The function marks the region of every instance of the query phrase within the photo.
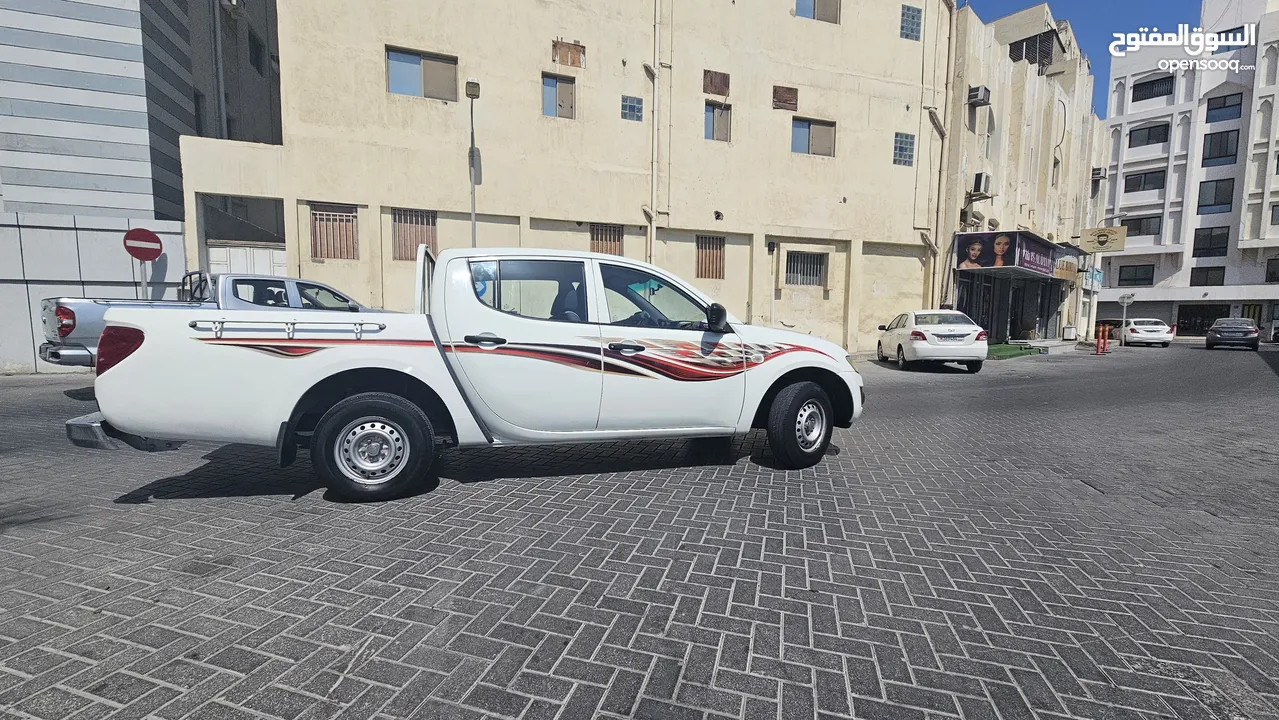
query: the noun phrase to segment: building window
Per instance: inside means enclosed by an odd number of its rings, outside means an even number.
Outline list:
[[[919,41],[922,35],[922,9],[918,7],[903,5],[901,13],[900,32],[900,38],[905,39]]]
[[[893,164],[898,165],[909,166],[913,165],[915,142],[915,136],[912,134],[900,133],[895,133],[894,139],[893,156]]]
[[[263,41],[251,30],[248,31],[248,55],[250,64],[258,74],[265,77],[266,73],[265,52],[265,47]]]
[[[390,93],[450,101],[457,101],[457,58],[419,53],[388,48],[386,53],[388,72],[388,89]]]
[[[835,134],[835,124],[798,118],[794,118],[792,122],[792,152],[796,153],[829,156],[834,156]]]
[[[1150,235],[1155,236],[1160,235],[1162,224],[1162,216],[1147,216],[1149,217],[1131,218],[1122,220],[1121,225],[1127,229],[1129,235],[1136,236]]]
[[[1198,215],[1225,213],[1232,211],[1232,205],[1234,186],[1234,178],[1212,181],[1205,181],[1200,184],[1198,199]]]
[[[316,259],[337,259],[354,260],[359,259],[357,211],[356,206],[310,203],[312,257]]]
[[[1242,95],[1239,93],[1208,99],[1206,119],[1207,123],[1237,119],[1241,118]]]
[[[1053,188],[1058,187],[1059,181],[1061,160],[1054,157],[1052,168],[1052,173],[1051,184]]]
[[[1272,258],[1267,261],[1265,280],[1266,283],[1279,283],[1279,258]]]
[[[573,78],[542,74],[542,114],[545,116],[571,119],[575,118],[575,82]]]
[[[392,209],[393,260],[416,261],[417,248],[421,245],[426,245],[432,257],[438,256],[438,250],[436,230],[437,224],[437,214],[433,211],[406,209]]]
[[[1174,78],[1170,76],[1135,84],[1132,87],[1132,102],[1138,102],[1164,96],[1172,96],[1174,87]]]
[[[810,252],[788,251],[786,258],[786,284],[801,286],[826,286],[828,254]]]
[[[1230,35],[1244,35],[1244,27],[1240,26],[1227,30],[1220,31],[1215,33],[1224,40]],[[1240,45],[1229,44],[1220,46],[1211,54],[1214,55],[1230,52],[1239,49]]]
[[[194,107],[195,132],[198,136],[205,137],[205,96],[198,91],[194,91],[193,97]]]
[[[1213,228],[1202,228],[1196,229],[1194,237],[1193,257],[1223,257],[1227,255],[1229,236],[1229,227],[1215,227]]]
[[[1170,124],[1163,124],[1143,128],[1135,129],[1130,132],[1129,148],[1133,148],[1164,143],[1168,142],[1169,138]]]
[[[1234,164],[1237,160],[1237,150],[1239,133],[1238,129],[1224,132],[1213,133],[1205,135],[1202,167],[1207,167]]]
[[[1159,170],[1150,172],[1129,174],[1125,176],[1124,193],[1164,189],[1166,181],[1166,170]]]
[[[705,139],[726,142],[731,141],[731,128],[732,106],[708,101],[705,105],[704,113]]]
[[[725,238],[720,236],[710,236],[698,235],[696,239],[696,278],[709,279],[725,279]]]
[[[1122,287],[1143,286],[1153,286],[1154,264],[1148,265],[1132,265],[1120,266],[1119,271],[1118,286]]]
[[[782,86],[773,86],[773,108],[792,111],[798,110],[798,88]]]
[[[590,252],[619,256],[623,255],[623,243],[624,229],[622,225],[594,223],[590,224]]]
[[[1279,225],[1279,204],[1272,205],[1271,219],[1270,224],[1273,225]]]
[[[1190,286],[1220,286],[1224,285],[1225,273],[1225,267],[1200,267],[1191,269]]]
[[[840,0],[796,0],[795,13],[797,17],[813,19],[831,23],[839,23]]]
[[[722,96],[726,97],[729,95],[730,83],[730,75],[727,73],[705,69],[703,75],[703,91],[705,94]]]
[[[621,119],[642,122],[643,118],[643,102],[642,98],[623,95],[621,101]]]

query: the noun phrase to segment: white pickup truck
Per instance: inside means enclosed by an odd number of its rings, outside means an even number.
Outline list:
[[[650,438],[731,436],[764,427],[777,463],[786,468],[812,467],[824,456],[834,427],[848,427],[863,412],[864,384],[843,347],[810,336],[745,324],[691,286],[654,266],[611,255],[528,249],[449,250],[433,264],[420,248],[414,313],[353,317],[349,312],[118,307],[108,310],[97,362],[96,396],[101,412],[67,421],[70,441],[84,447],[168,450],[188,440],[275,446],[282,466],[292,463],[298,446],[308,447],[315,472],[336,492],[353,500],[376,500],[402,495],[427,472],[438,448],[598,442]]]

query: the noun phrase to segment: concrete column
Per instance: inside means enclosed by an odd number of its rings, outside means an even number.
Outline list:
[[[864,276],[863,241],[859,239],[849,240],[848,257],[845,282],[846,291],[845,304],[845,323],[844,346],[851,353],[859,352],[861,310],[860,309],[860,300],[863,296]]]

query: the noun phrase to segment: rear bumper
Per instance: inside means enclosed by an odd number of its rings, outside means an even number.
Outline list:
[[[94,356],[86,347],[74,345],[55,345],[51,343],[43,343],[39,349],[39,355],[41,359],[48,363],[66,366],[91,367],[94,363]]]
[[[964,362],[983,361],[987,358],[988,348],[986,342],[974,343],[970,345],[934,345],[920,341],[915,341],[904,347],[904,351],[908,360],[917,361],[942,362]]]
[[[68,420],[65,424],[66,434],[73,445],[87,448],[116,450],[128,447],[148,452],[157,452],[173,450],[183,445],[183,441],[179,441],[152,439],[122,432],[110,425],[103,417],[102,413],[98,412]]]
[[[1241,338],[1205,338],[1205,345],[1222,346],[1236,346],[1257,347],[1260,343],[1260,335]]]
[[[1148,344],[1169,343],[1173,341],[1174,337],[1171,333],[1140,333],[1136,334],[1125,334],[1124,338],[1126,343],[1133,344]]]

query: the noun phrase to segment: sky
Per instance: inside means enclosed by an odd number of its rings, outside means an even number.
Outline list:
[[[1178,23],[1186,23],[1194,27],[1200,21],[1200,2],[1196,0],[1049,0],[1053,18],[1070,22],[1082,50],[1090,60],[1094,79],[1094,109],[1100,117],[1105,118],[1110,56],[1108,47],[1115,32],[1137,32],[1139,28],[1155,28],[1175,32]],[[984,23],[1040,3],[1034,0],[963,0],[960,5],[969,5]]]

